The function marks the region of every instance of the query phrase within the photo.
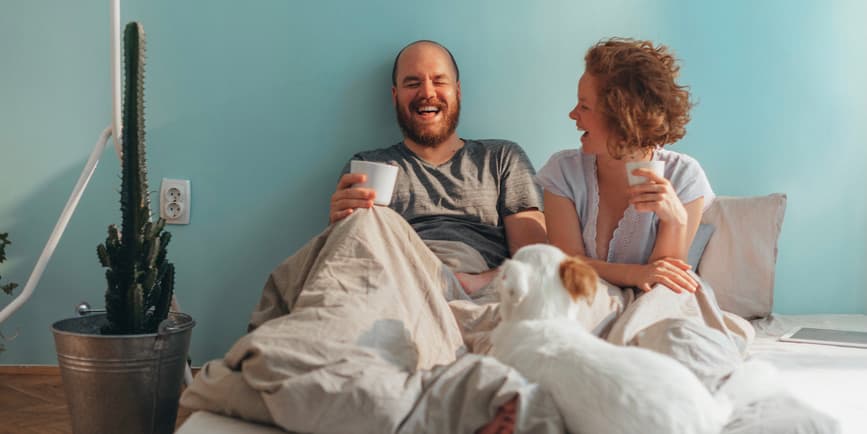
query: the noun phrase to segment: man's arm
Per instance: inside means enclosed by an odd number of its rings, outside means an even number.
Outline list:
[[[547,236],[544,213],[534,208],[509,215],[503,219],[510,255],[514,255],[517,250],[526,245],[540,243],[547,243]],[[488,284],[497,272],[496,268],[477,274],[455,273],[459,281],[467,293],[471,294]]]
[[[527,245],[548,242],[547,233],[544,214],[537,209],[530,209],[506,216],[504,219],[504,224],[510,255],[514,255],[520,248]]]

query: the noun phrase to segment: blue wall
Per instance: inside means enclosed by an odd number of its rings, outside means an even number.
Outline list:
[[[126,0],[122,21],[141,20],[148,35],[147,124],[151,188],[157,189],[162,176],[192,180],[192,225],[174,227],[170,258],[177,264],[180,304],[198,320],[191,352],[196,364],[222,355],[242,332],[270,269],[326,226],[328,201],[341,166],[354,151],[393,144],[399,137],[390,101],[390,71],[393,55],[404,43],[421,38],[437,39],[452,49],[462,68],[463,100],[462,137],[514,139],[523,145],[538,168],[552,152],[577,145],[577,133],[566,115],[573,105],[584,52],[594,41],[614,35],[648,38],[671,45],[683,62],[683,82],[689,84],[698,103],[686,138],[674,148],[699,158],[719,195],[753,195],[786,191],[790,200],[780,243],[775,310],[785,313],[864,313],[867,307],[865,292],[865,164],[867,160],[867,30],[862,24],[867,8],[861,1],[733,1],[729,2],[631,1],[441,1],[436,3],[389,0],[308,2],[284,0],[182,2],[165,0]],[[98,134],[110,122],[108,1],[3,0],[0,15],[0,229],[10,232],[14,242],[2,274],[24,283]],[[118,166],[107,152],[32,301],[1,327],[5,335],[19,334],[0,357],[0,363],[56,363],[49,324],[72,313],[73,305],[84,298],[101,305],[105,282],[94,251],[108,224],[117,221]]]

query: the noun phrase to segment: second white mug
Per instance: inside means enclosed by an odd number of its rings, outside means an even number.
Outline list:
[[[373,204],[386,206],[390,203],[399,168],[396,166],[384,163],[358,160],[352,160],[350,163],[350,173],[362,173],[367,175],[367,182],[354,184],[353,187],[372,188],[376,193]]]

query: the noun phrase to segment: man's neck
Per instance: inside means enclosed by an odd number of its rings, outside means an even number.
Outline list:
[[[446,140],[433,146],[425,146],[418,144],[407,138],[404,138],[405,145],[417,156],[423,160],[433,165],[439,165],[449,161],[456,152],[464,146],[464,141],[457,136],[457,134],[454,134]]]

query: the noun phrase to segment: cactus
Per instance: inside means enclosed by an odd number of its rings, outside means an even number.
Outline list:
[[[0,264],[6,260],[5,250],[5,246],[12,243],[8,239],[8,233],[0,233]],[[0,285],[0,289],[10,295],[14,289],[18,286],[16,283],[11,282],[4,285]],[[2,280],[1,276],[0,280]]]
[[[164,231],[165,221],[161,218],[152,223],[146,169],[143,89],[145,54],[145,44],[143,28],[139,23],[131,22],[124,28],[124,62],[125,74],[123,107],[121,200],[122,226],[120,231],[115,225],[109,225],[107,241],[96,248],[101,265],[106,268],[107,289],[105,298],[108,324],[102,331],[106,334],[135,334],[155,332],[160,322],[167,317],[173,292],[174,278],[174,265],[166,260],[166,247],[171,238],[170,233]]]

